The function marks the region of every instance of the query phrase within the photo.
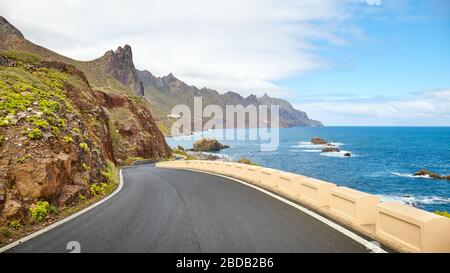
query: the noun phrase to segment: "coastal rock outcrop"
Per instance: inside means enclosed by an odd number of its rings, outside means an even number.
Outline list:
[[[323,152],[340,152],[340,149],[336,147],[326,147],[321,150]]]
[[[325,140],[318,137],[314,137],[311,139],[311,143],[317,145],[322,145],[327,144],[329,143]]]
[[[450,180],[450,175],[446,176],[441,175],[436,173],[434,173],[428,170],[424,169],[418,171],[413,174],[415,176],[425,176],[436,179],[445,179]]]
[[[193,150],[199,152],[197,151],[207,152],[211,152],[218,151],[222,149],[229,148],[229,146],[227,145],[222,144],[218,141],[215,139],[202,138],[194,143],[193,146]]]

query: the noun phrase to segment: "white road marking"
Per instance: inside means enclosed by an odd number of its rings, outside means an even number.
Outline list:
[[[112,193],[106,197],[86,208],[61,220],[50,225],[38,231],[20,239],[12,243],[0,248],[0,253],[1,253],[36,237],[45,233],[71,220],[91,210],[101,204],[105,202],[117,194],[122,189],[123,185],[123,181],[122,168],[119,171],[119,185],[117,189]]]
[[[214,175],[225,178],[230,179],[262,192],[287,204],[305,213],[329,226],[338,231],[349,237],[355,241],[359,243],[368,249],[373,253],[388,253],[383,249],[376,243],[371,242],[358,235],[351,231],[339,225],[316,213],[310,210],[280,196],[259,187],[235,178],[219,174],[204,171],[189,169],[185,169],[187,170]]]

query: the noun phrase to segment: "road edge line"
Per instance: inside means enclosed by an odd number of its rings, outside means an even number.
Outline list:
[[[345,235],[350,238],[359,243],[374,253],[388,253],[387,251],[360,236],[346,228],[312,211],[307,208],[300,205],[274,193],[239,179],[220,174],[205,171],[189,169],[183,169],[185,170],[214,175],[236,181],[249,187],[253,188],[266,194],[295,208],[303,212],[325,224]]]
[[[122,168],[120,168],[119,173],[119,184],[115,191],[109,195],[95,203],[69,216],[46,227],[33,233],[26,236],[12,243],[0,248],[0,253],[4,252],[21,244],[32,239],[49,231],[75,218],[91,210],[96,207],[105,202],[120,192],[123,186],[123,181]]]

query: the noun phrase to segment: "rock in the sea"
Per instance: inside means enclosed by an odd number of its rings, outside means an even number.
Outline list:
[[[317,137],[313,137],[311,140],[311,143],[318,145],[321,144],[325,144],[329,143],[325,140]]]
[[[340,149],[336,147],[326,147],[322,149],[322,152],[340,152]]]
[[[193,151],[198,151],[209,152],[218,151],[222,149],[229,148],[229,146],[228,145],[224,145],[219,142],[215,139],[202,138],[194,143],[193,146]]]
[[[350,154],[352,153],[348,152],[344,154],[344,156],[349,157],[352,155]]]
[[[445,179],[450,180],[450,175],[448,176],[443,176],[425,169],[422,169],[413,174],[415,176],[428,176],[435,179]]]

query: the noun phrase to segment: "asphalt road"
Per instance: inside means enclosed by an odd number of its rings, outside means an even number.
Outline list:
[[[364,246],[308,215],[280,201],[254,189],[226,178],[191,171],[155,168],[149,165],[140,165],[123,170],[124,186],[120,192],[104,203],[82,215],[52,230],[11,249],[7,252],[69,252],[66,245],[72,241],[78,242],[82,252],[369,252]]]

